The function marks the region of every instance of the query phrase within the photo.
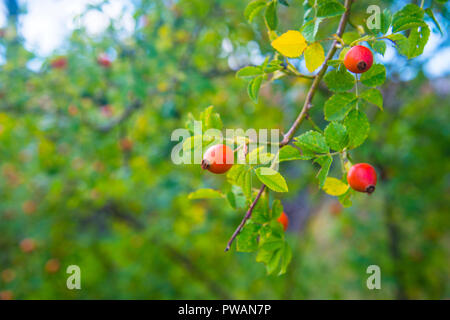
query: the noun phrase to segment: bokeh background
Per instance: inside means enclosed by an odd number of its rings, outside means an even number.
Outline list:
[[[387,65],[388,79],[383,90],[385,110],[367,109],[372,125],[368,141],[351,155],[358,162],[371,162],[379,172],[379,183],[373,195],[358,194],[352,207],[343,209],[337,200],[318,190],[314,177],[317,170],[309,161],[284,164],[280,167],[288,182],[289,193],[280,197],[291,222],[286,236],[293,249],[293,260],[285,276],[267,276],[263,265],[256,262],[253,254],[222,251],[243,215],[221,200],[188,201],[188,193],[201,187],[228,188],[225,177],[203,173],[199,165],[173,165],[170,156],[175,143],[169,139],[173,130],[184,126],[190,112],[195,116],[212,104],[227,128],[288,128],[301,107],[310,81],[287,78],[262,87],[260,100],[256,105],[247,97],[245,80],[235,78],[235,71],[243,66],[260,63],[273,53],[261,18],[248,25],[243,15],[247,0],[113,0],[107,1],[67,0],[3,0],[1,6],[0,33],[0,299],[344,299],[450,299],[450,185],[450,75],[449,3],[425,0],[425,7],[432,6],[445,34],[441,35],[431,22],[432,34],[422,57],[411,60],[398,56],[390,45],[384,57],[376,54],[376,60]],[[290,7],[279,6],[280,32],[301,27],[303,12],[300,0],[288,0]],[[355,2],[351,19],[352,25],[364,24],[368,4],[398,10],[406,1],[372,1]],[[66,267],[73,264],[81,266],[81,290],[66,289]],[[322,105],[330,93],[321,87],[310,114],[321,127],[325,125]],[[381,266],[382,290],[368,290],[366,268],[373,264]],[[336,18],[322,24],[319,39],[336,30]],[[303,61],[293,61],[303,71]],[[305,123],[299,132],[311,129]]]

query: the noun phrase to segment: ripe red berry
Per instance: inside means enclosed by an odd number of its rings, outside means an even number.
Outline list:
[[[58,57],[50,62],[51,67],[55,69],[65,69],[67,66],[67,58],[63,57]]]
[[[370,165],[366,163],[360,163],[352,166],[348,172],[347,176],[347,180],[350,186],[355,190],[361,192],[365,192],[371,194],[375,189],[377,181],[377,175],[375,169]]]
[[[207,149],[207,150],[204,154],[203,159],[201,165],[202,169],[207,170],[213,173],[219,174],[227,172],[233,165],[234,161],[234,154],[232,149],[226,145],[222,144],[218,144],[220,145],[215,145]]]
[[[286,212],[282,212],[282,213],[278,219],[276,220],[279,222],[283,225],[284,231],[286,231],[288,227],[289,223],[289,220],[286,214],[284,213]]]
[[[112,63],[109,57],[104,53],[103,53],[99,55],[97,59],[98,64],[106,68],[108,68],[110,67]]]
[[[363,73],[369,70],[373,63],[373,55],[371,51],[367,48],[363,46],[358,45],[351,48],[346,54],[344,58],[344,64],[346,68],[350,71],[354,73]]]

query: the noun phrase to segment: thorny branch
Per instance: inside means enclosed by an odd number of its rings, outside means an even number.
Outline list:
[[[284,136],[280,144],[280,149],[288,144],[292,139],[295,133],[307,115],[309,110],[312,106],[312,100],[328,67],[327,62],[332,59],[337,50],[337,45],[339,41],[335,39],[332,44],[319,71],[315,77],[313,82],[308,92],[303,106],[298,116],[288,131]],[[225,251],[229,250],[233,242],[244,226],[247,221],[251,216],[254,209],[266,187],[266,185],[262,184],[256,197],[253,201],[241,222],[231,237],[227,244]],[[340,20],[336,35],[340,38],[343,34],[350,15],[350,10],[353,0],[345,0],[345,11]]]

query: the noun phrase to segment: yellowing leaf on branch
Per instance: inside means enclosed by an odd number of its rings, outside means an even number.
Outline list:
[[[317,42],[316,42],[307,47],[305,51],[305,58],[306,66],[309,72],[312,72],[322,65],[325,59],[325,55],[324,50],[321,44]]]
[[[290,58],[295,58],[300,56],[303,52],[307,46],[306,41],[302,34],[298,31],[290,30],[273,40],[271,44],[273,48],[274,48],[278,51],[283,55]]]
[[[327,194],[334,196],[339,196],[343,194],[348,190],[349,186],[340,180],[336,178],[331,177],[327,177],[324,184],[323,189]]]

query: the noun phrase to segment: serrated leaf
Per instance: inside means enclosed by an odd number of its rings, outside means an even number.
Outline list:
[[[371,42],[371,46],[373,49],[375,51],[379,53],[384,56],[384,54],[386,50],[386,43],[384,41],[378,40],[380,41],[375,41]]]
[[[327,194],[334,196],[339,196],[344,194],[349,188],[349,186],[340,180],[336,178],[332,177],[327,177],[324,184],[323,189]]]
[[[334,150],[339,151],[343,150],[347,145],[349,141],[347,131],[345,126],[339,123],[335,122],[331,122],[326,128],[324,132],[325,137],[326,141],[330,148]]]
[[[311,43],[315,41],[315,38],[319,28],[319,26],[323,19],[319,18],[314,19],[307,22],[301,27],[300,31],[307,41]]]
[[[260,181],[264,184],[270,189],[276,192],[288,192],[288,188],[285,180],[283,176],[278,172],[270,168],[262,167],[260,167],[255,170],[256,175]]]
[[[324,136],[319,132],[311,130],[295,138],[294,144],[298,146],[302,151],[308,154],[315,153],[328,153],[329,149]]]
[[[319,188],[323,187],[333,160],[334,159],[330,156],[322,156],[317,158],[314,162],[318,163],[321,167],[317,175],[317,177],[319,181]]]
[[[368,102],[373,104],[377,106],[382,110],[383,110],[383,97],[380,91],[376,89],[372,88],[361,93],[360,97]]]
[[[332,70],[325,75],[324,80],[326,84],[331,91],[338,92],[344,92],[352,89],[355,83],[355,78],[344,68],[340,68]]]
[[[343,63],[342,60],[334,59],[336,60],[329,60],[327,61],[327,65],[330,66],[337,68],[338,67]]]
[[[263,77],[261,76],[257,76],[250,81],[248,85],[248,94],[254,103],[257,103],[259,94],[259,89],[260,89]]]
[[[382,14],[381,15],[380,19],[381,27],[381,33],[386,34],[388,31],[391,24],[392,19],[392,15],[389,9],[387,8],[385,9],[384,9]]]
[[[347,208],[352,206],[352,202],[351,198],[352,194],[351,188],[348,188],[347,192],[346,192],[342,195],[338,196],[338,199],[340,203],[341,203],[344,208]]]
[[[269,218],[276,218],[280,217],[283,211],[283,207],[280,200],[274,200],[272,204],[272,208],[271,213]]]
[[[309,160],[313,158],[313,154],[309,154],[301,153],[300,150],[290,145],[287,145],[280,149],[278,160],[280,162],[286,161],[301,160]]]
[[[317,14],[318,17],[331,17],[340,15],[344,13],[345,11],[345,7],[339,2],[335,0],[323,0],[325,1],[321,1],[318,3]]]
[[[317,42],[315,42],[307,47],[304,54],[305,58],[306,66],[309,72],[312,72],[322,65],[325,59],[325,55],[324,50],[321,44]]]
[[[395,33],[401,31],[406,30],[410,28],[420,26],[425,24],[423,20],[424,16],[424,11],[420,7],[415,4],[408,4],[393,15],[392,22],[392,32]]]
[[[199,199],[217,199],[224,198],[224,194],[217,190],[205,188],[201,189],[199,189],[193,192],[192,192],[188,195],[188,199],[192,200]]]
[[[245,19],[250,22],[252,22],[252,21],[255,16],[260,10],[266,6],[266,0],[257,0],[250,2],[247,6],[244,12]]]
[[[348,115],[344,121],[344,125],[346,126],[349,137],[349,148],[356,148],[364,142],[367,137],[370,130],[370,126],[369,122],[365,113],[359,110],[352,110]]]
[[[214,141],[214,138],[206,135],[195,135],[190,137],[189,137],[183,141],[183,145],[182,146],[183,152],[188,152],[193,150],[195,151],[201,149],[209,144],[213,141]]]
[[[236,164],[231,167],[231,168],[227,173],[227,180],[230,184],[235,185],[239,185],[240,177],[243,173],[247,171],[249,167],[241,164]]]
[[[203,126],[204,130],[212,129],[212,128],[221,130],[223,126],[221,119],[219,114],[213,112],[214,108],[213,106],[210,106],[204,110],[201,114],[200,117],[203,123]]]
[[[277,1],[274,0],[270,2],[265,11],[265,18],[267,25],[268,26],[270,30],[275,30],[278,24],[277,9]]]
[[[438,22],[434,15],[433,10],[432,12],[431,8],[427,8],[426,10],[425,8],[425,13],[431,18],[434,24],[437,28],[439,31],[442,37],[443,33],[439,23]]]
[[[409,48],[409,40],[402,34],[394,34],[386,36],[386,37],[394,42],[396,46],[398,51],[401,55],[408,56]]]
[[[283,248],[279,251],[281,251],[281,257],[280,270],[278,274],[279,275],[286,273],[288,265],[289,265],[292,259],[292,251],[288,243],[285,240]]]
[[[261,68],[253,66],[248,66],[239,70],[236,74],[237,77],[245,78],[250,77],[254,77],[262,74],[263,72],[261,69]]]
[[[264,145],[253,150],[248,153],[247,158],[248,164],[266,164],[271,161],[274,157],[274,155],[270,153],[262,151],[265,149]]]
[[[430,28],[426,25],[423,26],[415,27],[411,29],[408,39],[409,48],[407,57],[410,59],[418,56],[422,54],[426,44],[427,44],[429,38],[430,32]]]
[[[360,38],[360,34],[358,32],[354,31],[350,31],[345,33],[342,35],[342,40],[343,40],[345,44],[349,45],[354,41]]]
[[[367,72],[363,73],[360,79],[363,84],[370,87],[374,87],[382,85],[385,82],[386,78],[386,70],[384,66],[385,65],[378,64],[374,64]]]
[[[324,113],[326,121],[339,121],[344,119],[348,112],[352,109],[353,103],[357,99],[354,93],[348,93],[339,93],[332,96],[325,102],[324,109]]]
[[[228,192],[226,196],[228,201],[233,209],[241,209],[245,207],[246,205],[246,198],[240,186],[234,185],[232,185],[232,191]]]
[[[237,237],[236,242],[236,250],[240,252],[252,252],[257,250],[258,246],[258,233],[260,226],[251,222],[247,222],[246,224]]]
[[[307,46],[306,40],[302,34],[298,31],[293,30],[289,30],[271,42],[271,46],[283,55],[287,57],[294,58],[299,57],[303,52]]]

